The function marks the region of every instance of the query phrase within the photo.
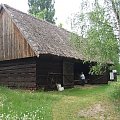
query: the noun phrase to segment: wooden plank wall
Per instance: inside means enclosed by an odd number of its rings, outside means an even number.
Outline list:
[[[34,58],[26,58],[28,59],[24,59],[12,60],[8,61],[0,62],[0,85],[6,86],[12,88],[17,88],[32,89],[36,89],[36,62]]]
[[[66,61],[65,59],[63,62],[63,83],[64,87],[71,87],[69,86],[73,87],[74,85],[74,63],[68,60]]]
[[[89,76],[88,83],[89,84],[108,84],[109,79],[109,75],[110,74],[106,73],[102,75],[93,75]]]
[[[63,86],[67,88],[75,86],[74,85],[74,66],[73,62],[72,62],[68,60],[67,59],[67,63],[65,59],[66,58],[59,57],[57,56],[41,55],[37,62],[37,69],[36,67],[37,75],[37,81],[38,87],[46,87],[50,88],[51,87],[52,89],[52,84],[60,83]]]
[[[55,80],[56,83],[60,83],[63,84],[62,81],[63,83],[62,78],[62,60],[56,57],[52,56],[43,56],[45,55],[41,56],[40,57],[37,62],[37,83],[39,87],[52,87],[51,79]]]
[[[11,18],[9,16],[5,11],[2,11],[0,14],[0,61],[7,60],[15,59],[19,58],[23,58],[28,57],[36,56],[34,52],[33,51],[30,46],[22,35],[19,30],[13,22]]]
[[[3,13],[1,11],[0,16],[0,60],[2,58],[3,54],[3,26],[1,25],[3,25],[2,21],[3,23],[2,19],[2,15]]]

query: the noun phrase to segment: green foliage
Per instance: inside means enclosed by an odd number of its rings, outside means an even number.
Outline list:
[[[120,100],[120,82],[117,82],[111,85],[111,97],[115,100]]]
[[[52,0],[28,0],[29,9],[29,13],[34,16],[40,19],[43,19],[54,24],[55,24],[55,20],[54,17],[55,13],[54,4],[55,2]]]
[[[91,51],[92,50],[89,55],[95,57],[100,56],[99,61],[101,62],[105,62],[103,63],[110,61],[115,62],[113,63],[117,63],[118,61],[118,43],[112,27],[109,22],[106,18],[105,12],[103,8],[102,9],[99,5],[97,6],[96,6],[95,10],[89,13],[89,19],[91,23],[91,27],[88,31],[87,33],[88,37],[89,45],[87,46],[91,47],[92,45],[92,47]]]
[[[63,26],[63,24],[61,22],[58,26],[58,27],[62,28]]]
[[[118,63],[117,65],[116,63],[115,69],[116,69],[118,74],[120,75],[120,63]]]
[[[91,55],[89,56],[93,58],[95,57],[96,59],[98,55],[99,57],[99,62],[104,64],[101,64],[101,68],[105,63],[111,62],[110,61],[114,63],[116,68],[116,65],[118,65],[119,58],[118,57],[118,42],[115,35],[114,34],[113,28],[112,27],[109,22],[106,18],[106,14],[103,8],[102,8],[98,5],[97,5],[94,11],[90,12],[89,15],[90,21],[92,25],[91,29],[88,30],[88,39],[89,43],[88,45],[89,47],[88,46],[88,51],[90,50],[90,52],[87,53],[89,54],[87,55]],[[95,70],[95,68],[94,66],[95,71],[97,69],[100,67],[98,66],[97,65]],[[92,47],[92,49],[89,48],[90,47]]]
[[[114,28],[117,32],[117,36],[120,43],[120,0],[105,0],[105,3],[108,3],[106,4],[107,10],[110,14],[109,16],[109,20],[110,18],[113,26],[114,24]],[[111,14],[112,13],[114,14]]]
[[[118,41],[115,34],[112,26],[107,18],[107,14],[104,8],[100,6],[97,0],[95,0],[95,5],[93,10],[87,13],[86,12],[84,16],[83,13],[80,15],[80,19],[77,18],[78,21],[79,19],[78,26],[81,22],[79,21],[84,21],[87,19],[89,23],[89,27],[86,27],[86,30],[84,30],[88,32],[81,36],[85,36],[85,38],[81,39],[76,38],[78,37],[72,37],[72,42],[77,49],[78,50],[81,52],[82,50],[82,54],[89,60],[97,61],[99,63],[95,65],[97,66],[93,66],[93,69],[92,67],[91,72],[98,74],[98,72],[101,72],[101,68],[103,68],[103,66],[106,66],[106,63],[114,63],[115,65],[115,70],[117,67],[119,59],[118,55],[119,49],[118,45]],[[87,24],[86,22],[85,25]],[[86,17],[88,18],[85,18]],[[80,25],[81,27],[81,24]],[[82,32],[82,29],[81,30]]]
[[[90,73],[91,74],[102,75],[104,72],[105,74],[105,72],[107,68],[106,64],[100,63],[96,63],[96,65],[91,67],[89,74]]]
[[[110,88],[108,88],[109,93],[108,91],[109,98],[113,101],[113,102],[117,108],[117,109],[120,113],[120,75],[118,78],[118,82],[116,82],[112,84],[110,84]]]

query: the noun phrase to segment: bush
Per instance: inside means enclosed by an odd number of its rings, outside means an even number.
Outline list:
[[[111,84],[110,85],[109,92],[109,96],[110,98],[113,102],[119,111],[120,111],[120,82],[115,82]]]

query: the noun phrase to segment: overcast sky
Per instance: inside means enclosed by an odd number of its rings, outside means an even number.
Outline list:
[[[73,13],[78,12],[80,7],[80,0],[55,0],[55,5],[56,15],[55,15],[57,18],[57,24],[62,23],[64,28],[69,29],[68,21],[68,17]],[[6,4],[10,5],[10,6],[15,8],[21,11],[28,13],[28,0],[0,0],[0,3]]]

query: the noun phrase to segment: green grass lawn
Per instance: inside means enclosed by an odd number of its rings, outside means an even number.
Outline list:
[[[105,119],[114,120],[120,120],[119,113],[120,112],[115,111],[115,107],[114,105],[109,98],[109,91],[112,83],[111,83],[107,85],[100,85],[94,86],[88,85],[84,87],[78,86],[74,88],[70,89],[66,89],[66,90],[62,92],[52,91],[48,92],[38,91],[36,92],[20,90],[12,90],[7,88],[1,87],[0,88],[0,120],[107,120]]]

